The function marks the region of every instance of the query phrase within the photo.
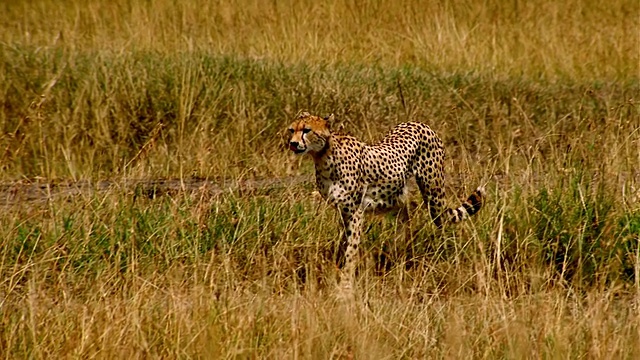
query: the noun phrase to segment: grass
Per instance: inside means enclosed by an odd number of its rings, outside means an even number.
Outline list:
[[[368,221],[355,301],[340,300],[335,289],[335,255],[341,230],[335,211],[312,197],[313,184],[212,195],[203,191],[182,191],[151,198],[139,191],[123,188],[36,203],[4,204],[0,220],[0,354],[6,358],[94,357],[333,358],[503,358],[540,357],[637,358],[640,351],[639,325],[640,131],[637,1],[617,1],[605,5],[595,1],[427,2],[412,1],[238,2],[165,1],[43,2],[5,2],[0,7],[7,20],[0,23],[0,165],[2,182],[48,182],[70,180],[193,178],[250,180],[312,173],[312,162],[289,155],[282,143],[282,130],[300,109],[337,115],[338,125],[371,142],[399,121],[424,120],[442,136],[447,150],[447,194],[451,206],[480,184],[486,184],[490,199],[475,219],[456,227],[436,232],[425,213],[416,214],[414,242],[396,241],[396,224],[392,216]]]

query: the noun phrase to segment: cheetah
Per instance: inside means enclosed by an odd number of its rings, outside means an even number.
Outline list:
[[[341,246],[344,258],[340,281],[348,288],[355,274],[364,214],[371,211],[387,211],[404,206],[408,190],[407,181],[413,176],[434,223],[439,228],[446,222],[456,223],[480,211],[485,197],[484,188],[478,187],[459,208],[444,208],[444,167],[445,153],[442,141],[428,125],[418,122],[401,123],[389,132],[380,142],[369,145],[351,136],[333,132],[329,127],[334,118],[333,114],[324,118],[302,111],[288,128],[288,148],[297,155],[310,154],[315,164],[317,189],[324,199],[338,208],[342,217],[344,228]]]

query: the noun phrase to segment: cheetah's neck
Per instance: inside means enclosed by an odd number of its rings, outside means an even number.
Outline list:
[[[327,141],[327,145],[324,151],[313,156],[315,164],[316,174],[316,184],[319,191],[325,199],[332,197],[332,193],[335,185],[345,181],[356,181],[352,177],[346,178],[346,174],[351,173],[356,167],[354,163],[358,161],[362,150],[366,145],[352,136],[333,134]]]
[[[334,136],[333,134],[327,141],[327,143],[324,149],[316,154],[313,154],[316,172],[316,180],[319,186],[321,182],[322,182],[338,178],[337,177],[337,172],[335,158],[334,154],[336,146]]]

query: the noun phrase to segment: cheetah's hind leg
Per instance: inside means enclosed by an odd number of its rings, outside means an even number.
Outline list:
[[[439,229],[442,225],[445,194],[443,181],[436,177],[430,181],[425,177],[419,174],[416,174],[415,179],[425,204],[428,207],[432,220]]]

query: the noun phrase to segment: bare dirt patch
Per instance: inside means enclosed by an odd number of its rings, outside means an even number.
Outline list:
[[[261,190],[280,189],[311,181],[312,176],[302,175],[279,178],[252,179],[242,180],[218,179],[136,179],[92,181],[88,180],[74,181],[52,181],[28,180],[0,183],[0,206],[6,206],[21,203],[33,203],[44,202],[59,198],[82,196],[91,196],[95,194],[115,190],[136,192],[151,198],[165,194],[172,194],[182,192],[203,192],[215,197],[226,192],[237,192],[246,193]]]

